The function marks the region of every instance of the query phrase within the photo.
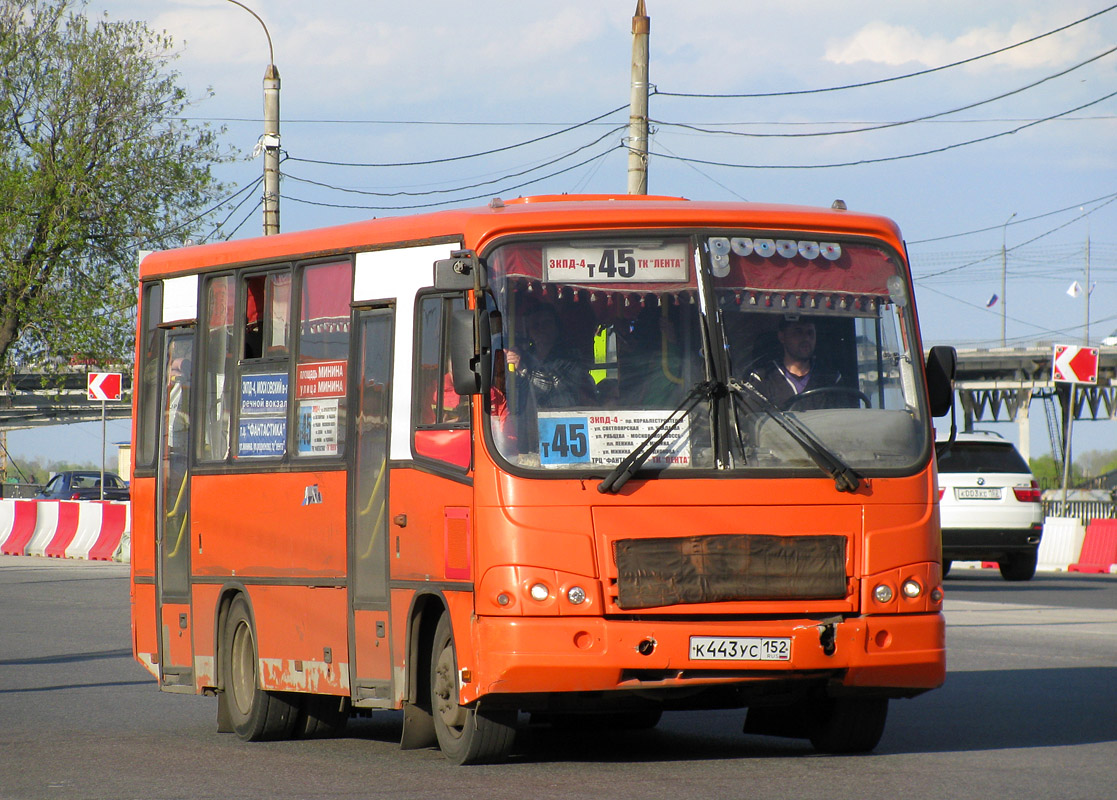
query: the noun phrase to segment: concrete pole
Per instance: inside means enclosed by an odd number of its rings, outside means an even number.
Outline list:
[[[1018,213],[1014,211],[1002,226],[1002,257],[1001,294],[1000,298],[1001,312],[1001,347],[1006,347],[1007,292],[1007,226]]]
[[[647,195],[648,125],[649,70],[649,49],[650,19],[647,15],[644,0],[638,0],[632,23],[633,43],[631,77],[628,174],[627,194]]]
[[[1089,222],[1087,219],[1087,230],[1085,260],[1085,314],[1083,344],[1088,347],[1090,342],[1090,306],[1091,284],[1090,245]]]
[[[279,180],[280,140],[280,75],[274,63],[269,63],[263,80],[264,98],[264,132],[262,141],[264,165],[263,206],[263,235],[279,234],[280,230],[280,220],[279,207],[280,203]]]
[[[280,91],[280,78],[278,70],[274,63],[274,51],[270,33],[262,18],[240,0],[227,0],[231,3],[243,9],[253,16],[261,24],[267,39],[269,50],[269,61],[263,80],[264,106],[264,131],[258,147],[263,146],[263,234],[268,235],[280,233],[279,207],[280,109],[279,95]]]

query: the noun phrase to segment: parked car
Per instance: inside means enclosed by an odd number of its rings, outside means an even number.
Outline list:
[[[997,561],[1002,576],[1009,581],[1025,581],[1034,577],[1043,524],[1041,491],[1027,464],[1012,443],[991,432],[959,433],[950,448],[939,455],[938,461],[943,570],[945,576],[954,560]]]
[[[55,474],[37,495],[38,499],[65,500],[121,500],[126,501],[130,499],[129,487],[116,473],[104,472],[104,492],[102,498],[101,471],[63,471]]]

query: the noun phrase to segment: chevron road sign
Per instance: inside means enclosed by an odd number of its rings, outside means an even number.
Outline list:
[[[1068,345],[1054,345],[1052,376],[1054,381],[1059,382],[1082,383],[1096,385],[1097,381],[1099,353],[1097,348]]]
[[[89,400],[114,401],[121,400],[122,373],[109,372],[105,373],[92,372],[87,375],[87,395]]]

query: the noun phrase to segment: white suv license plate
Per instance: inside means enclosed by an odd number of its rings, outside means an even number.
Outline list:
[[[996,500],[1001,498],[1001,488],[956,487],[954,490],[956,499],[987,499]]]
[[[691,660],[738,661],[791,661],[791,639],[784,637],[725,637],[691,636],[689,654]]]

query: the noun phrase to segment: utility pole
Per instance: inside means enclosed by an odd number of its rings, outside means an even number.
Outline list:
[[[650,19],[647,15],[644,0],[638,0],[632,23],[633,40],[631,78],[628,174],[627,194],[647,195],[648,127],[649,68],[649,49]]]
[[[279,186],[280,128],[280,74],[274,63],[274,53],[270,33],[262,19],[251,9],[238,0],[227,0],[251,14],[263,26],[269,49],[269,63],[266,68],[263,80],[264,108],[264,132],[257,146],[257,153],[262,150],[263,156],[263,234],[268,235],[280,233],[279,210],[280,197]]]
[[[1000,298],[1001,310],[1001,347],[1006,347],[1007,291],[1007,226],[1018,213],[1014,211],[1002,226],[1002,257],[1001,294]]]
[[[1091,254],[1090,251],[1091,247],[1089,221],[1089,217],[1087,217],[1087,228],[1085,254],[1085,313],[1083,342],[1085,346],[1089,347],[1090,339],[1089,335],[1090,321],[1091,269],[1090,258]]]
[[[262,142],[263,146],[264,170],[263,203],[263,235],[279,234],[280,230],[279,207],[280,202],[279,183],[280,133],[279,129],[280,79],[279,73],[274,63],[270,61],[263,78],[264,100],[264,132]],[[269,51],[271,46],[269,35]]]

